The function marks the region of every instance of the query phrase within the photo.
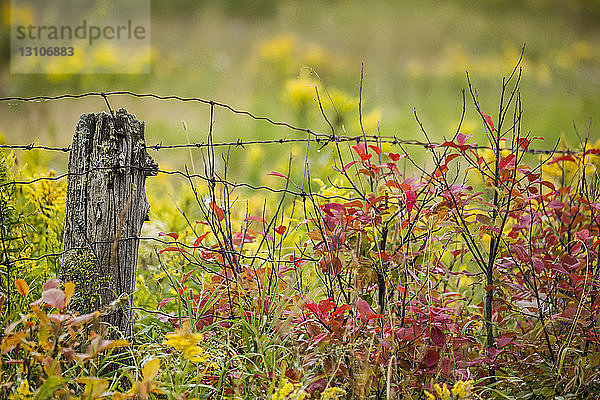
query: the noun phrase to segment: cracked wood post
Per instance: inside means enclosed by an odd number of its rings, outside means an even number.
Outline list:
[[[119,109],[114,116],[105,112],[82,114],[76,128],[68,165],[68,180],[61,274],[64,280],[74,280],[77,288],[76,293],[80,297],[74,308],[81,313],[101,309],[102,321],[111,324],[127,337],[132,335],[132,305],[135,281],[139,239],[143,221],[147,219],[149,207],[145,191],[145,181],[148,176],[157,174],[158,166],[145,150],[144,124],[123,109]],[[82,264],[81,259],[88,259],[84,269],[73,267]]]

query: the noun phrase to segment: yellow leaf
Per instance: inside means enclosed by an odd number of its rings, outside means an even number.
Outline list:
[[[113,348],[126,347],[130,345],[130,344],[127,340],[121,339],[112,341],[110,340],[105,340],[101,339],[98,341],[97,350],[99,352]]]
[[[75,284],[72,282],[67,282],[64,284],[65,300],[65,307],[68,305],[75,291]]]
[[[23,331],[21,331],[7,337],[3,339],[0,345],[0,354],[3,354],[9,351],[15,346],[20,343],[21,343],[22,339],[25,339],[27,332]]]
[[[77,382],[80,383],[85,384],[84,395],[89,398],[95,399],[99,397],[103,397],[103,394],[109,386],[109,382],[107,379],[92,377],[77,378]]]
[[[29,289],[28,285],[24,280],[20,279],[16,279],[15,281],[15,285],[18,291],[23,297],[27,297],[28,293],[29,293]]]
[[[144,381],[148,381],[152,380],[156,376],[159,371],[160,367],[160,360],[158,359],[152,359],[145,364],[143,368],[142,373],[144,380]]]

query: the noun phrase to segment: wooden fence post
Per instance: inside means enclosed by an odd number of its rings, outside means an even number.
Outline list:
[[[143,221],[147,219],[149,207],[145,192],[145,181],[148,176],[157,174],[158,166],[145,150],[144,124],[123,109],[119,109],[114,116],[105,112],[84,114],[80,118],[76,128],[69,160],[66,208],[61,275],[63,281],[74,280],[77,290],[72,305],[81,313],[99,309],[104,310],[102,320],[116,327],[127,337],[131,336],[132,305],[135,282],[139,237]]]

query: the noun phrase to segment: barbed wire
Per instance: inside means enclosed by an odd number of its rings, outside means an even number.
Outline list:
[[[246,141],[239,139],[235,141],[211,143],[201,142],[197,143],[175,144],[166,145],[161,143],[153,145],[146,146],[147,149],[158,151],[162,150],[181,149],[213,147],[244,147],[250,145],[284,144],[299,143],[316,143],[321,145],[321,148],[333,143],[353,142],[357,143],[363,141],[366,137],[367,143],[385,143],[395,145],[405,145],[416,146],[428,149],[441,146],[440,142],[430,142],[432,143],[409,139],[400,139],[394,136],[357,135],[352,137],[344,136],[327,137],[326,139],[319,138],[311,139],[289,139],[285,138],[264,140],[252,140]],[[0,148],[26,151],[37,150],[57,151],[67,153],[71,151],[71,146],[61,147],[55,147],[47,145],[35,145],[35,142],[28,145],[6,144],[0,145]],[[533,154],[576,154],[581,152],[570,149],[521,149],[518,151]],[[491,149],[491,146],[479,145],[471,145],[470,149],[479,149],[484,150]],[[504,150],[512,150],[509,147]]]
[[[309,193],[298,187],[298,192],[287,188],[274,188],[262,185],[254,185],[244,182],[238,182],[230,181],[225,179],[209,177],[201,174],[191,174],[178,170],[167,170],[150,168],[133,165],[117,165],[119,166],[101,167],[96,167],[80,172],[69,172],[58,175],[40,176],[29,180],[15,181],[11,181],[0,184],[0,188],[12,185],[28,185],[43,181],[56,181],[61,180],[70,176],[81,176],[89,174],[93,172],[126,168],[155,172],[168,175],[178,175],[186,179],[195,178],[203,180],[210,183],[226,185],[231,189],[240,188],[246,188],[255,191],[268,191],[274,193],[283,193],[302,198],[311,196],[325,200],[348,200],[346,201],[361,200],[357,197],[351,197],[339,195],[331,195],[329,196],[313,192]]]
[[[183,102],[197,102],[208,105],[223,108],[228,110],[235,114],[245,115],[255,120],[263,120],[273,125],[286,127],[292,130],[308,133],[310,134],[315,133],[309,129],[295,126],[286,122],[276,121],[268,117],[256,115],[248,111],[237,109],[227,104],[211,100],[208,100],[197,97],[184,97],[176,95],[160,95],[152,93],[137,93],[129,91],[110,91],[108,92],[90,92],[78,94],[64,94],[53,96],[44,96],[22,97],[16,96],[0,98],[0,101],[13,101],[32,102],[51,101],[65,99],[79,99],[87,97],[99,97],[103,98],[109,107],[108,97],[113,96],[124,95],[139,98],[151,98],[159,100],[175,100]]]
[[[356,142],[365,141],[371,143],[385,143],[395,145],[417,146],[427,149],[438,147],[441,143],[423,141],[412,139],[402,139],[395,135],[359,135],[351,136],[319,133],[308,128],[298,127],[286,122],[278,121],[266,116],[260,116],[245,110],[241,110],[224,103],[195,97],[186,97],[175,95],[160,95],[152,93],[137,93],[129,91],[111,91],[109,92],[89,92],[78,94],[64,94],[53,96],[42,96],[24,97],[18,96],[0,97],[0,102],[18,101],[23,102],[35,102],[52,101],[68,99],[79,99],[89,97],[99,97],[103,99],[110,110],[112,110],[108,101],[109,96],[128,96],[138,98],[150,98],[163,101],[172,100],[183,102],[197,102],[214,107],[224,108],[235,114],[248,116],[252,119],[266,122],[274,126],[284,127],[294,131],[308,133],[308,138],[287,138],[256,140],[246,140],[238,139],[234,141],[230,141],[211,143],[204,142],[177,144],[164,144],[162,142],[145,147],[157,151],[162,150],[213,147],[242,147],[252,145],[303,143],[316,143],[324,147],[331,143]],[[62,146],[64,147],[32,144],[2,144],[0,148],[29,151],[34,150],[41,150],[65,152],[70,152],[71,146]],[[575,154],[579,152],[571,149],[538,149],[533,148],[519,151],[534,154]],[[472,144],[471,149],[492,149],[488,146]]]
[[[75,246],[59,252],[48,253],[34,257],[21,257],[9,260],[13,263],[40,261],[47,258],[56,257],[61,257],[73,251],[80,250],[88,250],[96,245],[102,244],[107,245],[111,245],[117,242],[121,242],[135,240],[150,242],[155,242],[164,246],[177,247],[183,252],[187,252],[188,256],[190,252],[199,251],[203,251],[214,254],[231,254],[246,259],[257,259],[265,262],[269,262],[285,264],[293,264],[294,260],[282,258],[275,258],[262,256],[258,254],[251,255],[235,250],[229,250],[225,248],[216,249],[200,244],[196,245],[192,244],[187,244],[178,240],[172,241],[163,240],[159,237],[135,235],[111,240],[102,240],[92,241],[84,246]],[[302,258],[308,260],[317,261],[304,255],[304,256]],[[299,251],[295,248],[289,248],[290,252]],[[202,258],[199,254],[197,257]]]

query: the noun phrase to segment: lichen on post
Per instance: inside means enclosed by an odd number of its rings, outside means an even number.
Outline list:
[[[121,108],[113,115],[104,112],[81,115],[76,128],[69,160],[67,193],[61,276],[63,281],[72,280],[83,290],[78,295],[82,297],[76,303],[83,313],[93,309],[100,309],[103,314],[103,321],[117,328],[128,338],[131,334],[132,305],[135,280],[139,238],[143,221],[147,219],[149,207],[145,192],[145,181],[148,176],[157,174],[158,166],[145,150],[144,123],[139,121],[125,110]],[[82,272],[82,266],[91,270]]]

